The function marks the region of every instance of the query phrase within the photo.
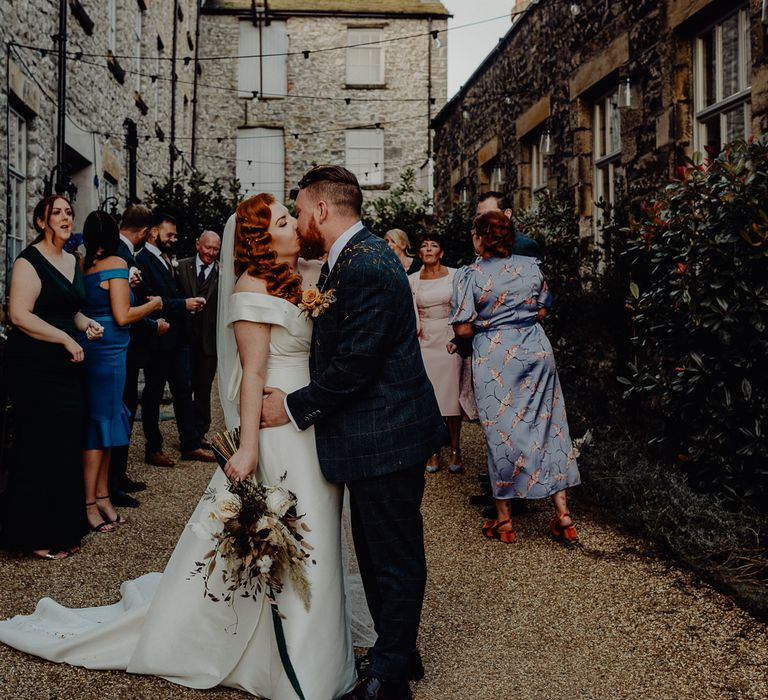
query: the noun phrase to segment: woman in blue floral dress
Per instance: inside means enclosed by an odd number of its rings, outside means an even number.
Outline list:
[[[474,385],[480,420],[486,435],[488,467],[498,518],[484,523],[483,530],[485,536],[510,543],[516,539],[509,508],[510,498],[552,498],[556,512],[550,523],[550,531],[558,539],[574,541],[579,537],[567,507],[566,490],[580,483],[575,450],[571,443],[563,397],[549,340],[539,323],[551,303],[551,296],[536,259],[511,254],[514,243],[514,230],[506,216],[497,210],[476,217],[472,234],[478,260],[457,272],[452,307],[452,322],[458,337],[472,337]]]

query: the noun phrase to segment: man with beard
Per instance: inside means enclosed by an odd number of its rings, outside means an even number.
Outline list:
[[[177,238],[176,222],[171,215],[156,212],[144,249],[135,257],[141,274],[145,294],[163,297],[163,315],[170,326],[165,334],[152,339],[144,368],[145,384],[142,396],[142,424],[146,442],[145,462],[160,467],[173,467],[175,462],[162,451],[162,436],[159,429],[160,406],[166,383],[170,388],[180,442],[181,459],[214,462],[215,457],[201,448],[200,436],[196,426],[191,385],[190,349],[186,333],[186,313],[201,311],[206,301],[203,297],[183,297],[170,253]]]

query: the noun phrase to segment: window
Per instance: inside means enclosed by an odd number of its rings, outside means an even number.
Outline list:
[[[595,202],[603,201],[611,207],[615,205],[621,188],[622,175],[621,160],[621,135],[620,112],[618,106],[618,89],[597,101],[594,107],[593,127],[594,141],[594,189],[593,193]],[[593,218],[596,235],[599,230],[599,226],[602,217],[598,214],[601,210],[597,209]]]
[[[135,57],[134,65],[135,75],[135,91],[141,93],[142,48],[142,32],[143,12],[138,9],[134,19],[133,38]]]
[[[356,175],[361,185],[375,185],[384,183],[384,131],[380,129],[352,129],[346,131],[346,167]]]
[[[547,189],[549,176],[547,156],[543,155],[540,145],[538,136],[533,142],[531,146],[531,205],[533,209],[537,209],[537,195],[545,193]]]
[[[261,192],[270,192],[281,202],[285,195],[284,135],[282,129],[268,128],[244,128],[237,131],[237,160],[236,175],[241,185],[243,193],[246,197]]]
[[[116,54],[117,22],[117,0],[107,0],[107,48],[114,54]]]
[[[695,148],[700,151],[709,148],[719,152],[722,145],[735,139],[746,139],[751,132],[751,77],[750,30],[748,10],[745,6],[716,24],[696,39],[695,84]]]
[[[383,40],[383,29],[377,28],[349,28],[347,34],[346,67],[346,84],[368,86],[384,84],[384,49],[382,44],[375,44]]]
[[[13,261],[25,246],[27,224],[26,203],[26,181],[27,127],[26,120],[11,107],[10,112],[10,151],[9,164],[11,209],[10,226],[8,240],[8,256]]]
[[[275,97],[284,96],[287,92],[287,60],[288,40],[285,22],[272,20],[268,26],[255,27],[251,21],[244,20],[240,22],[239,56],[250,56],[239,59],[238,70],[238,89],[247,93],[258,92],[260,96]]]

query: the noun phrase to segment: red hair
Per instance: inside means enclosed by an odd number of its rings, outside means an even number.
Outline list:
[[[271,246],[272,240],[268,230],[272,219],[271,205],[276,201],[273,195],[264,192],[244,200],[236,209],[236,223],[234,249],[234,264],[235,274],[238,278],[245,273],[264,280],[270,295],[286,299],[292,303],[298,303],[301,297],[301,277],[292,272],[288,264],[277,262],[277,254]]]
[[[492,210],[478,216],[473,220],[473,232],[481,239],[484,251],[495,257],[505,258],[511,255],[515,241],[515,231],[509,219],[500,210]]]

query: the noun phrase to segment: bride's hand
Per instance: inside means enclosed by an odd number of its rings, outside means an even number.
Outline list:
[[[248,455],[239,450],[233,454],[233,455],[224,467],[224,471],[231,482],[236,483],[245,479],[256,471],[256,467],[258,462],[258,455]]]

